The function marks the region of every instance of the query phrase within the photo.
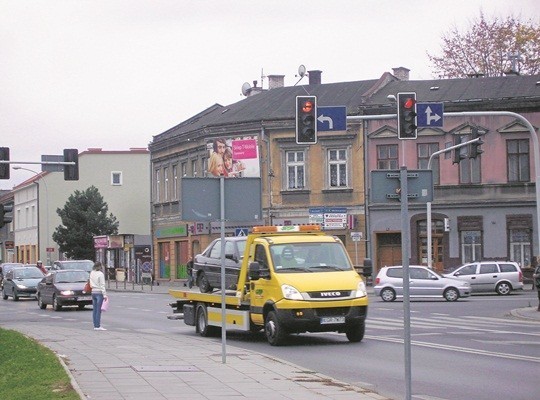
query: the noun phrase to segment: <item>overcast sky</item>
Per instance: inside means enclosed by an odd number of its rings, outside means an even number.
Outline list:
[[[106,1],[74,0],[0,0],[0,147],[11,147],[11,160],[39,162],[43,154],[61,154],[64,148],[119,150],[148,146],[153,137],[216,103],[227,105],[242,100],[241,87],[244,82],[261,81],[261,75],[285,74],[285,86],[296,84],[298,67],[302,64],[309,70],[322,70],[322,83],[375,79],[395,67],[409,67],[411,79],[432,79],[432,70],[426,53],[439,54],[442,34],[454,26],[466,29],[482,10],[487,17],[512,15],[540,21],[539,0],[392,0],[190,0],[110,0]],[[34,175],[26,171],[15,171],[11,168],[11,180],[0,180],[0,189],[8,189]],[[36,171],[41,171],[41,165],[22,165]],[[410,49],[403,44],[412,40],[416,44]],[[269,81],[264,78],[261,85],[266,89]]]

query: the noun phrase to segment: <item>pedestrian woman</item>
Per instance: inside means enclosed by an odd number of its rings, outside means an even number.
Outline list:
[[[96,261],[90,274],[90,285],[92,289],[93,320],[94,330],[99,331],[105,331],[106,329],[101,326],[101,310],[104,299],[107,299],[105,284],[105,279],[104,275],[102,271],[102,264]]]
[[[536,287],[536,291],[537,289],[539,303],[538,308],[539,313],[540,311],[540,263],[537,258],[536,261],[536,266],[533,275],[534,284]]]

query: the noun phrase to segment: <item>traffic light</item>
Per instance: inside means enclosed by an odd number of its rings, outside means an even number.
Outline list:
[[[398,93],[397,104],[398,130],[398,139],[417,139],[417,110],[416,93],[411,92],[409,93]]]
[[[8,163],[0,163],[0,179],[9,179],[10,177],[10,164]],[[0,147],[0,161],[9,161],[10,158],[9,149],[8,147]]]
[[[467,157],[466,151],[465,151],[467,146],[462,146],[462,147],[454,149],[453,164],[459,164],[459,162]],[[459,135],[455,135],[454,138],[454,145],[457,145],[463,143],[464,141],[465,136]]]
[[[471,140],[478,138],[479,140],[470,144],[469,158],[475,159],[476,157],[482,153],[483,153],[483,150],[479,148],[483,143],[481,139],[481,135],[477,127],[473,127],[472,129]]]
[[[317,100],[316,96],[296,96],[296,144],[317,144]]]
[[[1,228],[6,224],[12,222],[12,215],[5,215],[11,213],[13,209],[13,205],[6,205],[0,204],[0,228]]]
[[[64,162],[75,162],[75,165],[64,165],[64,180],[79,180],[79,172],[78,153],[78,149],[64,149]]]

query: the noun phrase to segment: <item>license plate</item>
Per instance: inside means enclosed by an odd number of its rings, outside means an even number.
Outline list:
[[[81,296],[77,297],[77,300],[80,301],[91,300],[91,296]]]
[[[321,320],[321,324],[336,324],[345,323],[345,317],[343,316],[340,316],[336,317],[322,317]]]

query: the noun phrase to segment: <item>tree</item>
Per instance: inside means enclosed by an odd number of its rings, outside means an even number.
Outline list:
[[[62,225],[57,226],[52,236],[54,241],[58,244],[60,251],[66,254],[69,258],[78,259],[95,259],[95,253],[93,243],[93,236],[117,234],[119,223],[116,218],[112,213],[107,216],[108,210],[108,206],[95,186],[91,186],[83,192],[76,190],[68,199],[63,209],[57,208],[57,214],[61,217]]]
[[[489,22],[481,11],[479,18],[472,21],[468,30],[462,33],[455,26],[442,36],[441,56],[427,54],[433,65],[433,74],[440,78],[462,78],[470,76],[502,76],[509,73],[518,73],[524,75],[532,75],[540,73],[540,25],[530,20],[523,22],[512,16],[502,19],[496,17]]]

